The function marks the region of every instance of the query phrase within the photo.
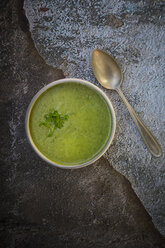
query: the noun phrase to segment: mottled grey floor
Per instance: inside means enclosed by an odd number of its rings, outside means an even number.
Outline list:
[[[106,154],[106,157],[112,166],[126,177],[130,181],[133,188],[149,213],[158,229],[165,235],[165,123],[165,14],[165,1],[151,1],[147,0],[141,1],[123,0],[119,1],[113,0],[81,1],[41,0],[25,0],[24,7],[26,14],[30,23],[30,28],[35,45],[40,54],[48,64],[61,68],[67,77],[75,77],[85,79],[98,85],[92,71],[90,59],[91,53],[94,48],[100,48],[112,54],[119,62],[124,72],[124,81],[122,86],[123,90],[129,101],[142,119],[157,138],[161,145],[163,150],[163,156],[157,159],[153,158],[145,147],[137,130],[126,108],[115,92],[104,90],[112,101],[117,115],[117,127],[115,139],[111,147]]]
[[[106,158],[102,158],[94,164],[85,168],[78,170],[62,170],[50,166],[38,158],[30,146],[25,135],[24,122],[26,110],[29,103],[34,94],[44,85],[54,80],[64,77],[63,72],[60,70],[47,65],[37,51],[35,47],[29,31],[28,23],[23,11],[23,2],[18,0],[14,1],[4,1],[0,3],[0,29],[1,33],[0,44],[0,102],[1,123],[0,130],[0,146],[1,150],[0,163],[0,247],[5,248],[78,248],[107,248],[133,248],[157,248],[165,247],[165,240],[155,228],[150,217],[132,189],[131,184],[118,172],[114,169]]]

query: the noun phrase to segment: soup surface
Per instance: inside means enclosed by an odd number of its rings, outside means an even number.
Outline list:
[[[30,115],[29,125],[31,136],[35,145],[40,151],[43,154],[49,159],[58,164],[67,165],[71,165],[80,164],[88,161],[100,153],[107,143],[111,133],[112,127],[112,118],[111,113],[107,104],[103,97],[94,90],[84,85],[77,83],[66,83],[54,86],[45,91],[37,100],[33,106]],[[48,137],[48,128],[44,126],[40,126],[40,122],[42,122],[45,115],[54,110],[56,110],[63,115],[67,114],[70,117],[65,121],[64,125],[61,129],[57,128],[51,137]]]

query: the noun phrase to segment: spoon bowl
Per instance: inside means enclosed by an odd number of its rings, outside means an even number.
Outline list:
[[[108,89],[112,89],[114,90],[120,87],[121,84],[123,80],[123,74],[119,66],[116,61],[112,56],[101,50],[97,49],[94,49],[92,53],[92,65],[95,76],[102,86]]]

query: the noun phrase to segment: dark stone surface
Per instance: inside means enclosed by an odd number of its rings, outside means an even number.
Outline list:
[[[78,170],[62,170],[50,166],[38,158],[31,148],[27,141],[24,128],[24,122],[26,110],[29,103],[34,94],[43,86],[52,81],[63,77],[62,71],[47,65],[38,53],[32,41],[28,28],[28,23],[22,9],[23,2],[17,1],[2,1],[0,8],[0,18],[1,44],[0,57],[1,61],[0,66],[0,78],[1,102],[0,107],[1,115],[0,142],[1,148],[0,179],[0,187],[1,191],[0,198],[0,247],[16,248],[36,248],[40,247],[47,248],[72,248],[76,247],[85,248],[92,247],[99,248],[113,247],[111,248],[138,247],[165,247],[165,240],[155,228],[150,217],[145,210],[126,179],[112,168],[106,159],[102,158],[94,164],[85,168]],[[43,9],[40,11],[47,11]]]

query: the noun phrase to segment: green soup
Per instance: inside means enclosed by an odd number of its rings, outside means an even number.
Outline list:
[[[67,83],[63,84],[59,84],[50,88],[39,97],[35,103],[31,111],[29,124],[31,137],[36,146],[40,151],[43,154],[50,160],[58,164],[65,165],[72,165],[81,164],[90,160],[100,153],[106,145],[110,137],[112,126],[112,118],[110,110],[107,103],[103,97],[96,91],[87,86],[77,83]],[[61,129],[56,129],[51,137],[48,137],[48,129],[43,126],[38,126],[43,119],[45,114],[56,109],[62,115],[68,114],[69,118]]]

